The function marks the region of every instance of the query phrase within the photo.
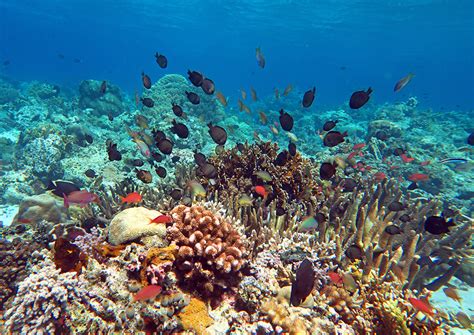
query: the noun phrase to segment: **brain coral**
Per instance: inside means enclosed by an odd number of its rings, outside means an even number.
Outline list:
[[[225,220],[211,211],[197,205],[190,207],[179,205],[170,212],[174,220],[174,224],[167,229],[167,239],[179,247],[175,262],[181,282],[184,286],[195,289],[204,296],[218,296],[224,287],[236,286],[242,277],[241,271],[245,263],[246,252],[240,234]]]

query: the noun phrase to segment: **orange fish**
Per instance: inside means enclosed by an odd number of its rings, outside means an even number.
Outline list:
[[[259,111],[259,116],[260,120],[263,125],[266,125],[268,121],[268,119],[266,115],[263,111]]]
[[[429,160],[425,161],[424,161],[419,164],[422,166],[426,166],[430,164],[432,162]]]
[[[330,270],[327,274],[332,282],[336,284],[341,284],[343,283],[343,279],[342,276],[335,272],[331,271]]]
[[[454,300],[458,302],[459,303],[461,303],[462,298],[459,295],[456,289],[452,287],[446,287],[448,288],[444,288],[443,290],[445,294],[445,295]]]
[[[216,94],[217,99],[221,102],[221,103],[225,108],[227,105],[227,101],[224,95],[219,91],[217,91]]]
[[[239,109],[240,111],[244,111],[249,114],[251,113],[250,109],[239,99],[238,101]]]
[[[251,97],[253,101],[257,101],[258,100],[256,91],[255,90],[252,86],[250,89]]]
[[[69,195],[63,194],[64,206],[65,208],[69,208],[70,204],[77,204],[81,206],[82,207],[84,207],[93,202],[98,203],[100,202],[98,197],[96,194],[89,192],[85,190],[80,190],[78,191],[74,191],[68,194]]]
[[[414,308],[422,312],[426,315],[428,315],[432,317],[434,316],[433,308],[432,307],[427,300],[422,300],[414,298],[408,298],[409,302],[413,305]]]
[[[120,197],[122,203],[130,203],[128,204],[134,203],[138,203],[142,201],[142,197],[139,193],[135,192],[131,192],[133,193],[129,193],[126,197]]]
[[[364,148],[366,144],[364,143],[358,143],[354,145],[352,149],[352,150],[356,150]]]
[[[245,100],[247,96],[247,94],[245,90],[241,89],[241,92],[242,100]]]
[[[421,181],[425,181],[429,180],[429,176],[427,174],[417,173],[413,173],[415,174],[411,174],[408,178],[408,180],[415,182]]]
[[[275,95],[275,99],[278,100],[280,96],[278,88],[275,88],[274,91]]]
[[[133,298],[133,301],[141,301],[150,299],[154,298],[159,294],[160,294],[162,290],[161,286],[157,285],[148,285],[140,290]]]
[[[150,221],[150,223],[154,223],[158,224],[163,223],[168,224],[166,223],[171,223],[173,222],[173,218],[171,216],[167,215],[160,215]]]
[[[266,187],[262,186],[258,185],[259,186],[255,186],[255,192],[259,195],[263,197],[265,199],[267,198],[268,194],[268,193],[265,188]]]
[[[293,89],[293,85],[292,84],[288,84],[288,85],[285,89],[283,93],[283,96],[287,96]]]
[[[402,158],[403,162],[408,163],[412,162],[415,159],[411,157],[407,157],[406,154],[404,154],[404,153],[399,156]]]
[[[357,153],[358,152],[354,151],[352,152],[347,156],[347,160],[349,160],[353,158],[353,157],[357,155]]]

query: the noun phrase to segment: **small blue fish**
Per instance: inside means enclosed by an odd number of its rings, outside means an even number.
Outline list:
[[[440,160],[441,165],[442,164],[460,164],[467,163],[468,161],[467,159],[463,158],[448,158]]]
[[[317,228],[318,224],[318,222],[314,216],[309,216],[304,218],[298,230],[299,231],[305,232],[313,230]]]

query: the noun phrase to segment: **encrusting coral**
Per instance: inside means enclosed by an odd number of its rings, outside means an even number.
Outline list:
[[[175,264],[179,278],[184,286],[197,292],[204,297],[217,296],[223,289],[236,286],[242,277],[242,270],[246,262],[246,251],[240,235],[236,229],[225,219],[218,214],[206,209],[202,206],[196,205],[189,207],[180,204],[169,213],[174,221],[173,225],[167,228],[167,239],[178,247]]]

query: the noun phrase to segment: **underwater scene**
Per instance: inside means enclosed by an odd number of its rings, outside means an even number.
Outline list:
[[[343,335],[474,334],[474,2],[470,0],[346,0],[296,1],[290,0],[62,1],[0,0],[0,334],[326,334]]]

